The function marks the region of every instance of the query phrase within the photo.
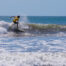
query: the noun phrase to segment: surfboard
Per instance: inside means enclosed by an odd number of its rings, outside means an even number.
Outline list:
[[[12,30],[15,32],[24,32],[24,30],[14,29],[16,30]]]

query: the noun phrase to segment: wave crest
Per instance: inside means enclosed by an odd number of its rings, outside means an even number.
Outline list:
[[[39,35],[37,36],[42,35],[48,35],[46,36],[51,35],[55,35],[60,36],[58,35],[62,36],[66,36],[66,25],[62,25],[50,24],[29,24],[22,22],[19,23],[19,28],[20,30],[24,30],[24,33],[20,33],[20,35],[18,35],[18,36],[22,35],[21,36],[27,35],[28,37],[28,35],[32,36],[36,36]],[[12,31],[13,29],[17,28],[17,25],[12,23],[9,23],[4,21],[0,21],[0,34],[8,33],[6,34],[11,35],[9,34],[13,35],[13,32],[15,35],[15,32]],[[8,30],[12,30],[10,31]],[[11,29],[9,29],[9,28],[10,28]]]

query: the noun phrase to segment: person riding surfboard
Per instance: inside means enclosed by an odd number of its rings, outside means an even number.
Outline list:
[[[18,31],[18,27],[20,16],[14,16],[13,23],[16,24],[17,24],[17,29]]]
[[[17,29],[13,31],[20,32],[25,32],[23,30],[19,30],[18,26],[19,22],[20,16],[12,16],[11,19],[13,17],[14,18],[13,21],[14,24],[17,24]]]

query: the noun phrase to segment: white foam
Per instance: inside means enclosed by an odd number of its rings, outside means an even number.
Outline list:
[[[60,38],[54,38],[56,39],[52,38],[54,39],[50,38],[48,40],[48,37],[45,41],[44,39],[46,38],[40,38],[42,37],[38,38],[34,37],[36,38],[26,37],[20,37],[22,38],[17,37],[19,38],[15,37],[13,38],[7,37],[3,38],[0,38],[0,48],[3,48],[7,50],[7,51],[18,52],[18,51],[21,52],[21,51],[26,52],[66,52],[66,39],[65,38],[63,39],[59,37]],[[10,42],[10,40],[11,40],[11,41]]]
[[[8,32],[6,28],[0,27],[0,34],[6,34]]]
[[[22,22],[20,23],[19,23],[18,27],[20,30],[29,29],[29,27],[26,23]],[[11,23],[10,26],[11,29],[16,29],[17,28],[17,24]]]
[[[0,53],[0,66],[66,66],[66,53],[41,53],[35,52],[37,53],[30,52],[26,53],[28,52],[24,53],[19,53],[21,52],[15,53],[17,52],[13,53],[5,52],[4,53]]]
[[[0,21],[0,34],[6,34],[8,31],[7,30],[9,26],[9,23],[4,21]]]
[[[4,21],[0,21],[0,27],[2,27],[8,29],[9,27],[9,23]]]
[[[19,29],[22,29],[20,30],[25,29],[29,29],[29,26],[24,22],[20,22],[19,25]]]

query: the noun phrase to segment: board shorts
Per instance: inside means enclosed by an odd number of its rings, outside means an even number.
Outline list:
[[[13,22],[14,24],[18,24],[18,22]]]

